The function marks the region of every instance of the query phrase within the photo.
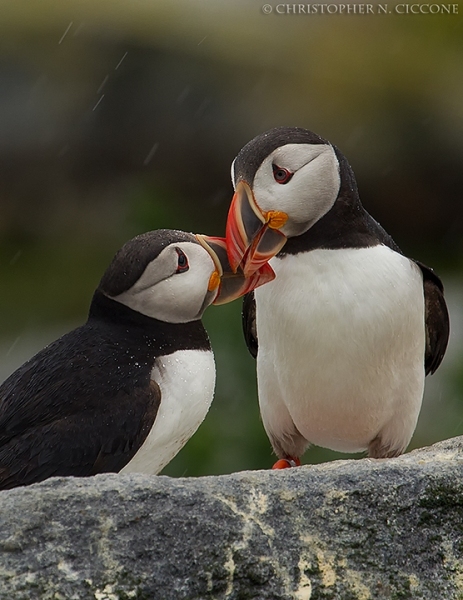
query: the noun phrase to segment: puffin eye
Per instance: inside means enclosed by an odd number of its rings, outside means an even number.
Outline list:
[[[286,169],[282,167],[278,167],[278,166],[274,164],[273,167],[273,175],[276,182],[280,184],[285,184],[290,181],[293,175],[293,173]]]
[[[176,247],[176,251],[178,255],[177,266],[176,274],[177,273],[182,273],[188,271],[189,267],[187,256],[185,254],[181,249],[177,248]]]

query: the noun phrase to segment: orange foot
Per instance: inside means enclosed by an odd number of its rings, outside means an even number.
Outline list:
[[[274,465],[273,464],[272,470],[282,469],[294,467],[301,466],[301,463],[299,458],[288,457],[288,458],[278,460]]]

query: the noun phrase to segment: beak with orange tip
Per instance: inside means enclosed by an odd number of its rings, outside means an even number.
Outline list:
[[[230,265],[227,252],[227,244],[225,238],[213,237],[197,234],[195,237],[201,246],[207,250],[211,257],[216,267],[209,280],[208,290],[211,292],[217,289],[219,290],[212,304],[218,305],[227,303],[274,279],[276,275],[270,265],[265,263],[252,274],[246,277],[241,269],[233,271]]]
[[[240,181],[237,186],[231,204],[228,215],[226,229],[226,240],[229,263],[234,273],[240,269],[247,278],[260,270],[272,257],[276,255],[286,242],[287,237],[278,230],[287,222],[288,215],[281,211],[263,211],[258,207],[250,187],[245,181]]]

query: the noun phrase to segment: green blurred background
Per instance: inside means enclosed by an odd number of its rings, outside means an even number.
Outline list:
[[[0,5],[0,381],[44,345],[85,320],[91,295],[110,259],[122,243],[142,231],[163,227],[222,235],[232,189],[229,176],[230,165],[238,150],[255,135],[277,125],[295,125],[310,128],[339,146],[354,167],[364,205],[381,222],[405,252],[434,267],[444,280],[452,319],[451,339],[446,359],[437,374],[428,380],[424,405],[411,448],[463,433],[463,5],[460,15],[398,15],[389,3],[390,14],[341,15],[274,14],[264,14],[261,1],[185,0],[13,0]],[[254,365],[241,336],[240,301],[209,309],[204,320],[216,353],[217,385],[215,401],[204,424],[163,473],[189,476],[270,467],[273,459],[257,408]],[[305,453],[305,463],[328,460],[341,455],[314,448]]]

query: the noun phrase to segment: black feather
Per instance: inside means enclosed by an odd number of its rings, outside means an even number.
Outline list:
[[[11,375],[0,387],[0,490],[41,481],[53,475],[68,476],[85,476],[103,472],[117,472],[131,460],[146,438],[155,420],[161,400],[160,388],[150,378],[156,357],[170,354],[180,349],[210,349],[209,339],[200,321],[182,324],[171,324],[151,319],[124,306],[96,291],[87,323],[65,335],[42,350]]]
[[[255,358],[257,357],[258,349],[258,344],[256,322],[256,304],[254,294],[254,292],[250,292],[244,296],[243,300],[242,315],[242,323],[245,340],[250,353]]]
[[[415,261],[420,268],[423,274],[423,281],[425,304],[426,349],[425,356],[425,367],[426,375],[434,373],[440,365],[446,350],[448,342],[450,329],[449,316],[443,293],[443,285],[440,279],[431,268],[418,261]]]

